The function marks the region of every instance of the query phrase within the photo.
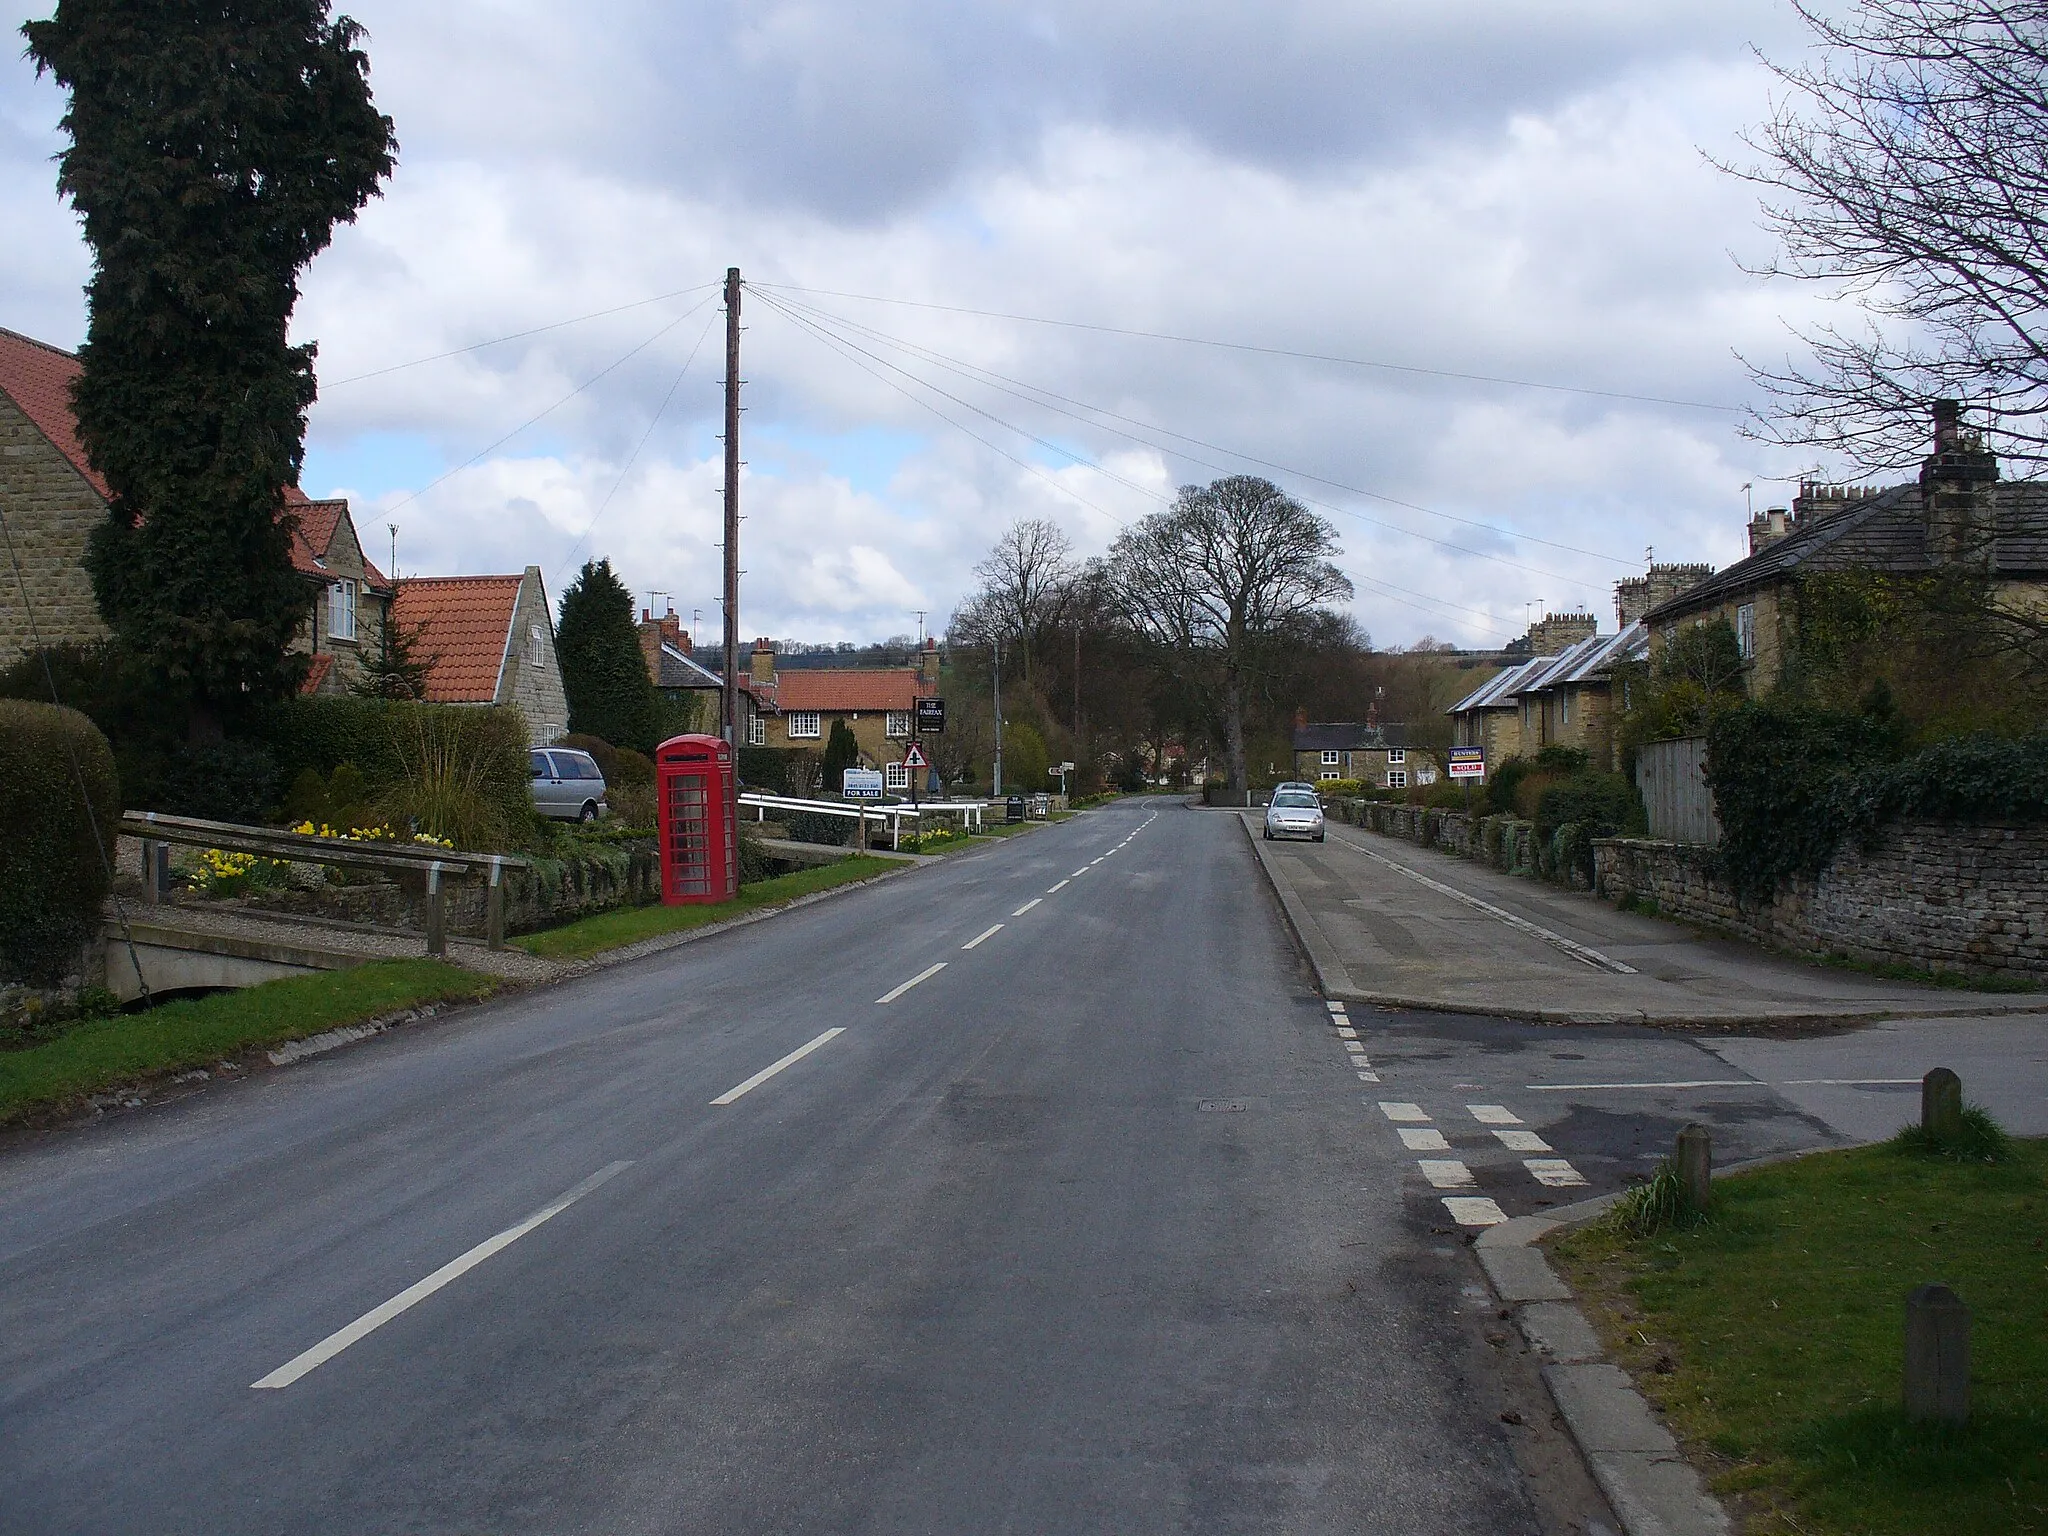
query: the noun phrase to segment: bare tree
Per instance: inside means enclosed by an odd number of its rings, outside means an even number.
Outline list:
[[[975,570],[983,586],[966,610],[987,639],[1000,638],[1019,642],[1025,684],[1030,682],[1031,642],[1058,612],[1062,593],[1075,574],[1071,541],[1058,525],[1044,518],[1020,519],[1004,532]]]
[[[1751,369],[1777,399],[1772,413],[1749,428],[1760,439],[1838,451],[1869,471],[1910,466],[1923,456],[1927,401],[1941,396],[1967,399],[1987,426],[1987,447],[2032,464],[2048,459],[2048,148],[2048,0],[1862,0],[1841,19],[1794,0],[1818,46],[1810,63],[1769,66],[1786,89],[1771,117],[1748,142],[1768,163],[1728,169],[1768,189],[1764,216],[1783,248],[1766,272],[1825,283],[1859,304],[1863,321],[1803,332],[1812,361]]]
[[[1183,487],[1172,509],[1144,519],[1117,538],[1108,558],[1109,581],[1127,622],[1148,638],[1178,674],[1177,681],[1206,702],[1221,728],[1230,789],[1241,792],[1247,785],[1244,720],[1249,697],[1278,637],[1301,626],[1322,604],[1352,595],[1352,585],[1329,559],[1336,549],[1335,529],[1267,480],[1238,475],[1201,487]]]

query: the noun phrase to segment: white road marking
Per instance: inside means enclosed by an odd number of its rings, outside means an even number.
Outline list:
[[[1542,1184],[1548,1187],[1584,1187],[1588,1181],[1564,1158],[1549,1159],[1524,1159],[1524,1166]]]
[[[1014,911],[1012,917],[1019,917],[1030,911],[1042,902],[1043,898],[1033,898],[1033,899]]]
[[[972,940],[962,946],[963,950],[972,950],[1001,930],[1005,925],[1001,923],[996,923]]]
[[[1479,1123],[1491,1126],[1505,1126],[1520,1125],[1524,1122],[1516,1115],[1503,1106],[1482,1104],[1467,1104],[1466,1108]]]
[[[1327,1010],[1333,1015],[1341,1017],[1347,1013],[1346,1005],[1340,1001],[1333,1001],[1326,1004]]]
[[[1398,1123],[1429,1123],[1432,1118],[1417,1105],[1412,1103],[1382,1101],[1378,1107],[1389,1120]]]
[[[1529,1091],[1655,1090],[1660,1089],[1769,1088],[1771,1084],[1755,1079],[1736,1080],[1695,1080],[1652,1082],[1529,1084]]]
[[[1078,878],[1086,874],[1091,866],[1085,866],[1073,872],[1069,879]]]
[[[1547,1152],[1553,1150],[1539,1134],[1527,1130],[1505,1129],[1496,1129],[1492,1132],[1506,1149],[1518,1152]]]
[[[1375,1072],[1360,1070],[1357,1075],[1360,1081],[1370,1083],[1377,1084],[1382,1080]]]
[[[947,962],[938,962],[916,976],[894,988],[875,1001],[879,1004],[891,1003],[917,985],[935,975],[946,967]]]
[[[1619,974],[1637,974],[1635,968],[1590,947],[1428,876],[1346,838],[1339,836],[1338,841],[1442,894],[1557,948],[1574,958],[1595,968]]]
[[[1053,894],[1064,888],[1069,883],[1069,879],[1063,879],[1047,891],[1047,895]]]
[[[1454,1159],[1418,1159],[1418,1166],[1428,1181],[1435,1187],[1441,1189],[1453,1189],[1473,1187],[1477,1183],[1464,1162]]]
[[[632,1165],[631,1160],[613,1162],[519,1222],[474,1247],[250,1385],[252,1389],[269,1390],[285,1388],[561,1212]]]
[[[833,1027],[710,1102],[713,1107],[723,1107],[731,1104],[781,1071],[815,1051],[844,1031],[844,1027]]]
[[[1431,1127],[1413,1127],[1405,1126],[1399,1128],[1398,1133],[1405,1148],[1412,1151],[1450,1151],[1450,1145],[1441,1131]]]
[[[1901,1079],[1834,1079],[1788,1080],[1774,1086],[1918,1086],[1923,1080],[1919,1078]]]
[[[1493,1199],[1484,1197],[1445,1197],[1442,1202],[1450,1216],[1462,1226],[1482,1227],[1503,1224],[1508,1218]]]
[[[1342,1042],[1344,1048],[1349,1052],[1356,1054],[1362,1054],[1365,1048],[1361,1042],[1354,1038]]]
[[[1336,1032],[1340,1038],[1348,1040],[1358,1039],[1356,1029],[1347,1025],[1337,1027]]]

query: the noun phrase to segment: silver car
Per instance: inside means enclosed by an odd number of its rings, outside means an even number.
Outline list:
[[[594,759],[587,753],[563,748],[530,749],[531,790],[536,809],[543,815],[555,819],[592,822],[609,811],[605,799],[607,785]]]
[[[1265,814],[1264,837],[1269,840],[1288,837],[1305,838],[1319,842],[1325,841],[1324,815],[1318,797],[1313,791],[1301,787],[1283,786],[1275,791]]]

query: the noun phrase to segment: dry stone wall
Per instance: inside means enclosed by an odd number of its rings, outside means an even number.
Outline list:
[[[0,393],[0,498],[33,610],[33,621],[12,578],[0,585],[0,668],[18,660],[39,639],[44,646],[89,644],[106,636],[83,561],[89,537],[106,515],[106,505],[77,470],[5,395]]]

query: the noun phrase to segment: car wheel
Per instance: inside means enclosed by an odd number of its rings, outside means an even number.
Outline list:
[[[1265,828],[1262,834],[1265,840],[1273,840],[1274,835],[1270,828]]]
[[[1325,841],[1325,834],[1320,832],[1315,835],[1315,841],[1321,843]]]
[[[598,819],[598,811],[594,802],[586,802],[581,811],[578,818],[579,822],[586,824],[594,822]]]

